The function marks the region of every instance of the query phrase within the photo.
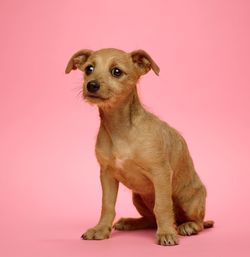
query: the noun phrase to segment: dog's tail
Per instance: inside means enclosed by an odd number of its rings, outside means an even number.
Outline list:
[[[210,220],[205,221],[203,223],[204,229],[210,228],[214,226],[214,221]]]

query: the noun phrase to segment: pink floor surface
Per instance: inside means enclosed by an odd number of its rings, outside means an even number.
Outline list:
[[[240,225],[238,227],[214,215],[218,224],[212,229],[207,230],[196,236],[186,237],[180,237],[180,245],[173,247],[165,247],[156,245],[154,241],[155,231],[151,230],[124,232],[114,231],[110,239],[101,241],[84,241],[79,238],[84,229],[88,228],[90,223],[94,224],[93,217],[87,216],[80,218],[72,217],[67,219],[61,220],[56,217],[49,222],[38,223],[29,221],[13,228],[13,224],[3,230],[1,237],[1,256],[5,257],[62,256],[157,256],[198,256],[219,256],[238,256],[245,257],[249,256],[249,231]]]

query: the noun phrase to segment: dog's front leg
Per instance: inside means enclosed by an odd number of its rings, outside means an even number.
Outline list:
[[[157,169],[153,172],[152,182],[153,181],[155,192],[155,198],[154,213],[156,218],[157,226],[157,231],[156,235],[157,243],[161,245],[174,245],[178,244],[177,232],[175,228],[175,221],[173,209],[172,192],[172,171],[170,167],[165,168],[161,168]]]
[[[109,238],[112,229],[112,225],[115,217],[115,205],[117,197],[118,188],[119,182],[111,176],[108,170],[109,169],[101,169],[101,174],[100,174],[102,189],[102,207],[100,220],[96,226],[86,231],[82,236],[83,239],[90,240],[100,240],[104,239]]]

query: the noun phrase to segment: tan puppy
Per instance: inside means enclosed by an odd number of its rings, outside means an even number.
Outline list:
[[[177,232],[181,235],[189,235],[196,234],[205,228],[213,227],[213,221],[204,221],[206,190],[196,172],[185,141],[177,131],[151,113],[145,110],[138,97],[136,85],[141,75],[146,74],[151,68],[158,76],[160,69],[151,57],[144,50],[139,50],[129,53],[115,49],[103,49],[98,51],[81,50],[74,54],[69,61],[65,72],[69,73],[72,69],[78,69],[84,72],[83,96],[86,101],[98,105],[101,122],[96,144],[96,156],[100,166],[100,174],[103,193],[101,217],[97,225],[84,233],[81,238],[89,240],[109,238],[115,216],[115,206],[119,182],[131,189],[133,193],[133,203],[142,217],[137,219],[131,218],[123,218],[113,225],[116,230],[130,230],[152,228],[157,228],[156,238],[159,245],[173,245],[178,244]]]

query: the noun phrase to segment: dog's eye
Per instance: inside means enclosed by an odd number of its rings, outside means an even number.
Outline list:
[[[116,77],[120,77],[123,73],[121,69],[120,71],[120,69],[115,67],[115,69],[114,67],[111,71],[112,76]]]
[[[85,69],[85,71],[86,75],[90,75],[94,70],[94,67],[92,65],[88,65]]]

